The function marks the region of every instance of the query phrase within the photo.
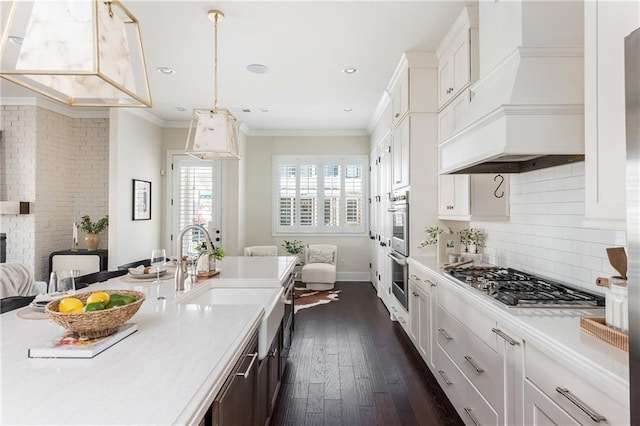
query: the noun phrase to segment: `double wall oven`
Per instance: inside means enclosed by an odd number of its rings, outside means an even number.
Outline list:
[[[388,255],[392,260],[392,293],[405,308],[408,309],[408,269],[406,260],[409,255],[409,195],[408,191],[390,193],[390,206],[388,210],[392,215],[392,235],[391,246],[392,250]]]

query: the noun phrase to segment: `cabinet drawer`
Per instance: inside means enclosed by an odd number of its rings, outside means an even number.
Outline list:
[[[500,367],[500,361],[497,353],[488,346],[442,308],[437,306],[437,317],[438,343],[470,381],[474,384],[487,401],[494,407],[500,407],[499,394],[501,387],[499,381],[501,376]]]
[[[400,324],[408,335],[410,336],[409,321],[409,314],[394,296],[391,305],[391,313]]]
[[[437,345],[436,354],[437,359],[435,374],[440,385],[458,412],[465,424],[473,426],[486,426],[498,424],[498,416],[496,412],[462,373],[439,345]]]
[[[426,273],[420,269],[413,267],[409,264],[409,279],[418,287],[428,294],[431,294],[432,288],[436,286],[436,278],[431,275]]]
[[[607,421],[601,420],[598,424],[621,425],[628,425],[630,421],[628,401],[620,402],[613,399],[576,374],[568,370],[553,359],[531,345],[525,345],[525,376],[550,399],[582,424],[594,424],[598,415],[605,417]]]
[[[496,321],[490,318],[466,302],[452,290],[445,285],[440,285],[438,292],[438,304],[443,308],[491,348],[495,351],[497,350],[496,334],[492,332],[492,328],[496,328]]]

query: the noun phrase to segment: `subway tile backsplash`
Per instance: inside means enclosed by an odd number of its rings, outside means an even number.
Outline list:
[[[487,234],[486,246],[483,250],[483,260],[493,264],[511,267],[568,283],[592,291],[602,293],[602,289],[595,285],[595,279],[599,276],[609,276],[618,274],[609,264],[606,252],[607,247],[626,246],[626,231],[583,228],[585,191],[584,162],[529,172],[510,176],[510,220],[506,222],[494,222],[472,221],[471,226],[484,229]]]

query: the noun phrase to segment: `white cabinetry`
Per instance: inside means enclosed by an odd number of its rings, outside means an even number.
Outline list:
[[[392,112],[392,120],[393,126],[396,126],[404,117],[408,112],[410,108],[409,87],[409,69],[404,69],[401,74],[398,80],[393,87],[391,92]]]
[[[591,424],[600,422],[610,425],[626,425],[630,424],[628,401],[617,401],[603,391],[589,384],[584,378],[562,366],[535,346],[528,344],[525,350],[525,370],[526,376],[524,404],[524,412],[525,424],[549,424],[539,422],[542,413],[557,424]]]
[[[405,117],[401,124],[393,130],[392,139],[393,162],[392,173],[392,187],[394,190],[405,187],[409,185],[410,148],[410,121],[410,117]]]
[[[477,7],[466,7],[462,12],[445,37],[437,50],[439,62],[438,72],[439,78],[438,107],[442,108],[464,90],[473,80],[477,79],[478,44],[477,39],[478,30],[477,25]]]
[[[469,175],[440,175],[438,185],[439,194],[438,213],[440,219],[469,220],[470,212],[470,179]]]
[[[409,292],[408,297],[410,321],[409,331],[409,336],[426,364],[431,367],[433,366],[432,353],[432,326],[435,319],[433,313],[436,279],[409,265]]]
[[[626,152],[625,129],[624,50],[624,37],[640,26],[640,4],[636,1],[594,1],[584,2],[585,18],[585,50],[584,54],[585,68],[585,214],[588,226],[590,221],[594,226],[604,228],[624,229],[624,222],[626,215],[625,172]]]

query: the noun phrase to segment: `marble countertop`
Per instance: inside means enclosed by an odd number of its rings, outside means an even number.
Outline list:
[[[271,262],[256,257],[247,259],[229,258],[220,263],[220,277],[193,284],[185,292],[175,293],[173,278],[158,283],[148,282],[132,283],[115,278],[103,283],[97,283],[81,291],[94,291],[100,289],[129,289],[143,292],[147,298],[130,322],[138,323],[138,331],[91,359],[32,359],[27,356],[28,349],[42,344],[63,333],[63,329],[48,319],[29,320],[18,317],[19,310],[0,315],[2,388],[0,424],[193,424],[202,417],[223,385],[225,380],[264,317],[264,307],[258,304],[241,304],[232,300],[211,308],[204,299],[200,304],[193,299],[209,289],[225,285],[225,279],[235,283],[234,288],[273,287],[275,292],[282,290],[273,283],[286,278],[286,273],[295,266],[295,258],[271,258]]]
[[[413,257],[408,260],[409,264],[436,274],[461,296],[470,303],[483,308],[487,312],[491,313],[498,320],[498,326],[502,323],[522,338],[549,354],[567,368],[618,400],[629,402],[629,376],[628,353],[580,330],[580,316],[604,316],[604,309],[554,309],[532,308],[510,308],[461,283],[445,274],[434,257]]]

